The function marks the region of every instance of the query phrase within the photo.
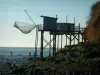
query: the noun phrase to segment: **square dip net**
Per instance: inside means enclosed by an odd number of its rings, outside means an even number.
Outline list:
[[[14,24],[14,28],[15,27],[21,31],[22,33],[26,34],[31,32],[36,26],[36,25],[25,23],[16,21]]]

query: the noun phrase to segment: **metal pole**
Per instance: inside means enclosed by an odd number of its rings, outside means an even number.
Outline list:
[[[75,16],[74,18],[74,26],[75,24]]]
[[[66,16],[66,24],[67,22],[67,14]]]

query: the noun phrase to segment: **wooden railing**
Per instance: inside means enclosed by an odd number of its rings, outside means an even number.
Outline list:
[[[85,27],[83,27],[75,26],[74,32],[75,31],[79,31],[84,32]],[[41,24],[39,25],[38,26],[38,30],[43,30],[43,25]]]

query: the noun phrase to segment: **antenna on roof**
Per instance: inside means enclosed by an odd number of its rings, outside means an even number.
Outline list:
[[[75,24],[75,16],[74,18],[74,26]]]
[[[67,19],[68,19],[66,14],[66,22],[67,24]]]

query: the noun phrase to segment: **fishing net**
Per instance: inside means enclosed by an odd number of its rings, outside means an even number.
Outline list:
[[[31,32],[35,27],[35,25],[26,23],[16,21],[14,24],[14,27],[18,28],[22,33],[26,34]]]

